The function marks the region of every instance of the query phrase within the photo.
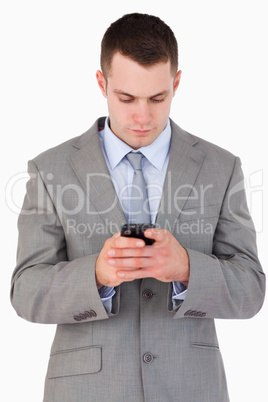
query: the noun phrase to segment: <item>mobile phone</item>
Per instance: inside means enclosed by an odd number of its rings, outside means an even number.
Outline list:
[[[121,232],[121,236],[128,237],[132,237],[141,239],[145,241],[146,245],[151,245],[154,243],[154,239],[150,239],[146,237],[145,238],[144,232],[146,229],[151,228],[155,228],[156,226],[152,224],[124,224],[122,227]]]

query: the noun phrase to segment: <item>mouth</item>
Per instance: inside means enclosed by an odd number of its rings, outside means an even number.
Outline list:
[[[146,130],[142,130],[136,129],[138,130],[132,129],[131,131],[138,135],[142,135],[140,136],[148,134],[152,131],[152,129]]]

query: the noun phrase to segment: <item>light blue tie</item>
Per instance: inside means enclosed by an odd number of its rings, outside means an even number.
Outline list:
[[[146,185],[143,174],[141,165],[144,155],[139,152],[131,152],[125,156],[130,163],[134,170],[134,174],[133,179],[131,191],[131,210],[129,222],[132,223],[150,223],[150,214],[148,200]]]

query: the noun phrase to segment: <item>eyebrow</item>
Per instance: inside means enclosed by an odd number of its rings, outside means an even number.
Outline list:
[[[150,99],[155,98],[161,96],[165,96],[169,94],[170,92],[170,90],[165,90],[149,97]],[[133,98],[137,98],[136,96],[132,95],[121,90],[114,89],[116,90],[112,91],[117,94],[122,95]]]

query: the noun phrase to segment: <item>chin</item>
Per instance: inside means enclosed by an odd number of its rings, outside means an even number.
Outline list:
[[[151,145],[155,140],[158,137],[156,136],[143,136],[145,137],[140,137],[135,139],[135,141],[132,141],[132,145],[130,145],[134,148],[135,147],[136,149],[147,146]]]
[[[141,141],[136,143],[130,144],[129,145],[134,149],[139,149],[139,148],[148,146],[152,144],[154,140],[150,140],[152,141]]]

